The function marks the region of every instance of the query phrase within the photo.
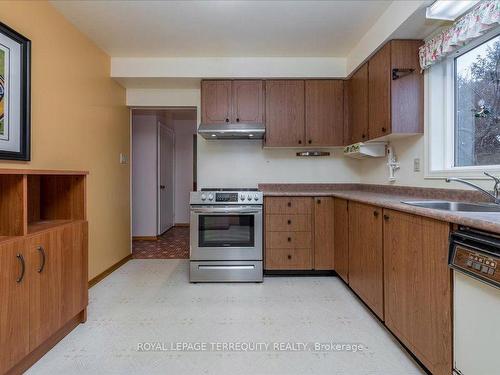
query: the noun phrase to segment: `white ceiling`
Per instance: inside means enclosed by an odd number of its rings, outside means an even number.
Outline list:
[[[83,1],[51,0],[52,4],[79,29],[85,33],[112,57],[277,57],[345,57],[389,5],[391,1],[185,1]]]

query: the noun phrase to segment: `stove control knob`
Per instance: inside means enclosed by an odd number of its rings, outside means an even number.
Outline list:
[[[213,194],[209,194],[208,198],[211,202],[214,198]]]
[[[241,194],[240,198],[243,202],[245,200],[246,196],[243,194]]]
[[[248,195],[247,199],[249,200],[247,201],[251,201],[252,198],[251,195]]]
[[[201,200],[204,201],[206,200],[206,195],[204,194],[201,195]]]
[[[257,194],[254,196],[254,200],[257,201],[259,200],[259,198]]]

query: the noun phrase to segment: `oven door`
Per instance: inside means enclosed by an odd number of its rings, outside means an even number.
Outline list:
[[[262,206],[191,206],[190,260],[262,260]]]

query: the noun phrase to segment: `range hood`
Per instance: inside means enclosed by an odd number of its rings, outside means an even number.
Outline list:
[[[198,129],[198,133],[204,138],[208,140],[233,139],[263,139],[265,132],[265,124],[249,124],[239,123],[233,124],[229,123],[216,125],[210,124],[210,125],[201,123]]]

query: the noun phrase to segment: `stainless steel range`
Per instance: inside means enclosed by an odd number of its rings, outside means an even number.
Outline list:
[[[263,282],[263,194],[256,189],[201,189],[203,190],[191,193],[190,202],[190,282]]]

